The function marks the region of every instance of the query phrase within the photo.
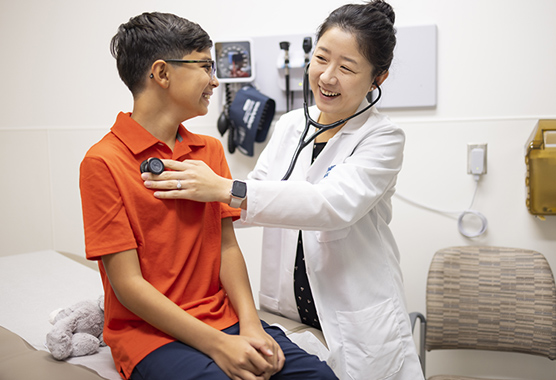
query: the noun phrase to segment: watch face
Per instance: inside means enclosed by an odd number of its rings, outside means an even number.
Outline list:
[[[245,198],[247,193],[247,187],[245,182],[239,181],[234,181],[233,183],[232,190],[232,194],[234,197],[241,198]]]
[[[251,51],[251,45],[250,41],[236,41],[232,42],[215,42],[215,54],[217,69],[216,75],[218,79],[223,82],[245,82],[253,80],[253,75]]]

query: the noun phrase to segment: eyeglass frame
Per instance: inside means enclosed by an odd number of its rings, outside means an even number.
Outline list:
[[[213,80],[216,76],[216,66],[215,61],[211,59],[196,60],[192,60],[172,59],[166,59],[163,61],[170,63],[210,63],[211,65],[210,79]]]

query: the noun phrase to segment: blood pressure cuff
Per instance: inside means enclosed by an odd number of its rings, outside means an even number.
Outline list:
[[[264,142],[267,136],[269,128],[275,113],[275,101],[264,95],[254,88],[250,86],[245,86],[237,92],[229,108],[229,117],[232,125],[233,135],[233,142],[239,151],[248,156],[254,156],[254,142]]]

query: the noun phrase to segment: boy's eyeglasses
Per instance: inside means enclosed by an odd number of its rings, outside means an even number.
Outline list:
[[[201,60],[192,60],[170,59],[166,59],[165,62],[174,63],[205,63],[210,64],[210,68],[208,65],[205,68],[210,77],[211,81],[215,78],[216,70],[215,62],[216,61],[207,59]]]

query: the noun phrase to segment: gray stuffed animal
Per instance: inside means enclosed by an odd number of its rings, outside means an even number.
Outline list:
[[[46,340],[46,344],[53,357],[58,360],[63,360],[70,357],[89,355],[96,353],[101,346],[105,346],[102,336],[104,321],[104,295],[97,300],[89,300],[79,302],[67,308],[53,311],[50,315],[50,323],[54,325],[52,329],[47,335]]]

